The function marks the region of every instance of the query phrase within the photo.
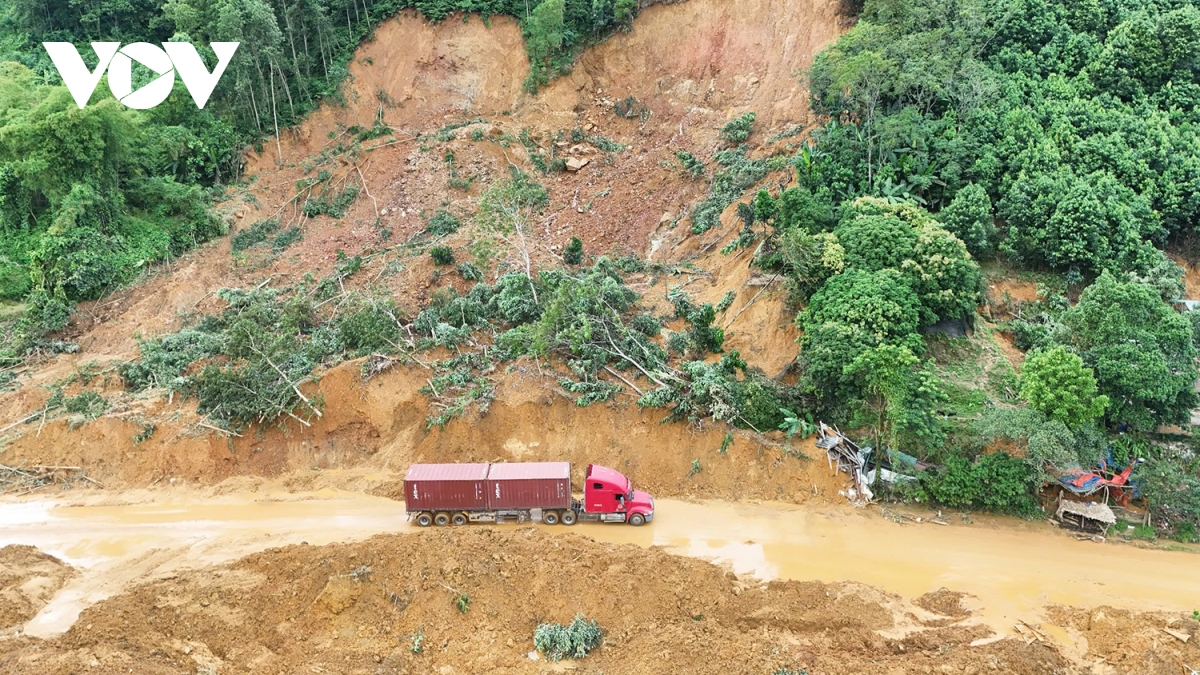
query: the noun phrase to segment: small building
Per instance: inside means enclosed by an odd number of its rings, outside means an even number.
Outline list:
[[[1108,528],[1116,523],[1116,518],[1111,508],[1104,504],[1096,502],[1082,502],[1063,500],[1060,495],[1056,518],[1061,524],[1086,532],[1096,532],[1106,536]]]

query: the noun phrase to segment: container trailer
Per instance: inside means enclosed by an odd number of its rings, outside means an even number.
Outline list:
[[[628,478],[615,470],[597,465],[587,465],[582,500],[573,498],[571,484],[571,465],[567,462],[536,462],[531,463],[509,463],[415,464],[409,467],[404,483],[406,510],[410,519],[423,527],[434,525],[463,525],[471,522],[538,521],[551,525],[557,524],[572,525],[579,521],[626,523],[639,526],[653,519],[654,500],[648,493],[634,489]]]

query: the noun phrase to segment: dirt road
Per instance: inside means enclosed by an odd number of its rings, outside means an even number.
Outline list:
[[[1200,580],[1194,573],[1197,558],[1190,552],[1153,550],[1080,541],[1041,525],[1003,519],[946,526],[929,523],[897,524],[873,512],[838,509],[812,510],[781,504],[692,503],[665,499],[658,502],[655,522],[643,528],[596,524],[546,528],[554,532],[574,532],[605,542],[667,547],[670,551],[726,563],[737,573],[765,579],[859,581],[913,598],[942,587],[975,596],[968,604],[976,616],[1000,633],[1009,633],[1015,620],[1044,616],[1043,609],[1052,604],[1189,611],[1200,606]],[[152,492],[122,504],[65,505],[54,501],[0,502],[0,546],[27,543],[83,569],[25,628],[29,635],[50,636],[69,629],[81,610],[140,581],[232,560],[264,549],[304,542],[316,545],[418,529],[405,521],[402,503],[361,494],[328,491],[308,494],[197,496],[170,499]]]

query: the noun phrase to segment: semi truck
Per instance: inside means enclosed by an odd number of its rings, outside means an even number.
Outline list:
[[[654,500],[650,494],[633,488],[629,479],[616,470],[589,463],[585,473],[582,500],[573,497],[571,486],[571,466],[569,462],[532,462],[528,463],[494,463],[414,464],[409,467],[404,483],[406,509],[409,519],[421,527],[455,525],[479,522],[501,523],[510,520],[572,525],[579,521],[622,523],[638,526],[653,520]]]

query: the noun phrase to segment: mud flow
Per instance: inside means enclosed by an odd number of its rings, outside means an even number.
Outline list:
[[[764,581],[778,579],[835,582],[851,579],[914,599],[943,587],[972,596],[963,602],[976,619],[1001,634],[1010,633],[1015,622],[1042,616],[1044,607],[1057,604],[1084,607],[1103,605],[1128,609],[1186,611],[1200,606],[1200,584],[1195,553],[1105,546],[998,519],[972,525],[896,524],[874,514],[840,509],[812,510],[784,504],[737,504],[659,499],[654,522],[640,528],[618,525],[538,526],[549,534],[577,533],[600,542],[655,547],[721,564],[735,573]],[[303,543],[318,545],[364,539],[374,535],[417,532],[420,528],[407,522],[402,502],[359,494],[328,491],[310,494],[223,496],[185,501],[93,506],[67,506],[51,501],[0,504],[0,545],[29,544],[84,570],[24,627],[29,635],[51,636],[69,629],[81,610],[135,582],[228,561],[271,547]],[[472,525],[464,529],[528,530],[528,526],[515,524],[502,526]]]

